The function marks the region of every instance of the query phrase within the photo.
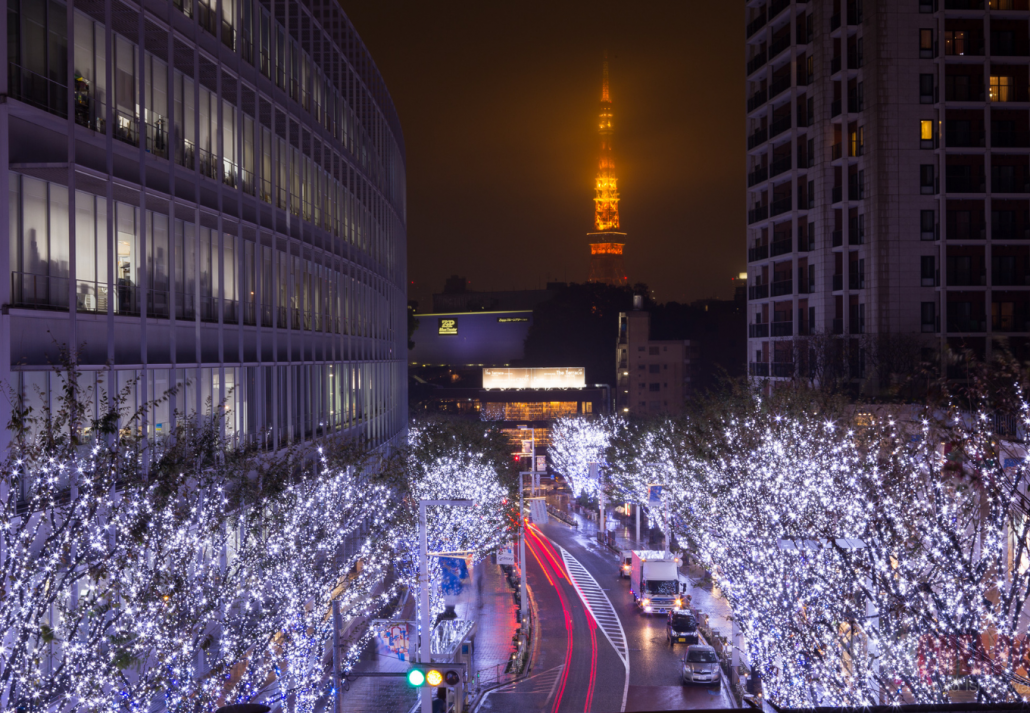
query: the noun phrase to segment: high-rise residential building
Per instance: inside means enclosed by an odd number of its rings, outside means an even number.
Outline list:
[[[612,122],[612,103],[610,97],[607,52],[603,64],[603,74],[599,126],[601,142],[597,176],[595,182],[595,232],[588,234],[590,241],[590,267],[588,281],[622,286],[627,280],[623,259],[623,252],[626,234],[620,231],[618,187],[612,148],[613,127]]]
[[[836,370],[853,383],[882,388],[886,380],[930,356],[972,352],[983,357],[1003,343],[1025,358],[1030,334],[1030,8],[1025,0],[750,0],[746,5],[747,227],[750,374],[760,377],[818,376]]]
[[[137,432],[156,446],[181,418],[226,404],[228,435],[267,449],[339,432],[377,446],[403,434],[406,420],[406,241],[405,152],[399,120],[386,87],[370,55],[336,0],[11,0],[2,18],[8,70],[0,80],[0,180],[7,231],[0,254],[0,382],[11,385],[39,415],[61,389],[48,365],[58,362],[61,348],[72,350],[96,416],[109,393],[127,392],[126,412],[158,399]]]

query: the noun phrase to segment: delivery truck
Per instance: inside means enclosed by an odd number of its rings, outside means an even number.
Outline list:
[[[630,588],[636,605],[644,614],[666,613],[675,608],[682,608],[683,602],[678,574],[679,560],[668,553],[662,551],[634,550],[632,555]]]

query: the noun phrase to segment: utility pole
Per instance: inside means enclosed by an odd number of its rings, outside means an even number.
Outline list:
[[[340,631],[342,627],[342,619],[339,607],[339,599],[334,599],[332,603],[333,633],[333,680],[335,692],[335,704],[334,709],[335,713],[344,713],[342,698],[341,659],[341,650]]]
[[[428,538],[426,509],[428,505],[446,505],[464,507],[473,507],[473,500],[420,500],[419,505],[420,570],[419,578],[420,592],[420,663],[431,664],[431,633],[429,603]],[[422,686],[421,691],[421,713],[432,713],[432,702],[429,686]]]

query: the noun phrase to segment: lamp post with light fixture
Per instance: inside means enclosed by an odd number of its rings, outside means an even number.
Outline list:
[[[420,570],[419,574],[420,596],[420,628],[421,632],[420,647],[420,662],[426,664],[431,663],[431,638],[429,602],[428,534],[427,527],[427,505],[445,505],[457,507],[473,507],[473,500],[419,500]],[[421,713],[432,713],[432,704],[429,687],[422,687],[421,692]]]

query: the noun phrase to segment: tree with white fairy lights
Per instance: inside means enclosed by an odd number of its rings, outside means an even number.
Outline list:
[[[393,483],[401,493],[402,503],[393,534],[393,540],[397,555],[396,565],[402,579],[416,592],[419,574],[419,549],[418,512],[420,500],[472,500],[473,507],[432,506],[427,513],[428,548],[430,552],[463,553],[476,563],[513,536],[508,530],[515,486],[508,446],[502,434],[479,422],[460,423],[440,421],[426,421],[409,428],[408,446],[387,471],[393,473]],[[443,612],[445,605],[440,593],[431,588],[430,610],[434,616]],[[441,572],[438,558],[430,557],[430,581],[440,581]]]
[[[0,597],[0,625],[3,629],[2,705],[33,711],[70,706],[97,711],[149,708],[156,698],[169,710],[195,710],[254,699],[287,702],[295,711],[313,710],[328,693],[332,631],[330,608],[334,598],[345,620],[378,614],[394,592],[387,577],[393,556],[386,533],[392,532],[395,504],[392,491],[361,476],[359,470],[321,461],[319,469],[306,467],[300,451],[259,457],[228,447],[217,422],[224,410],[215,408],[206,418],[183,418],[157,460],[153,460],[133,437],[142,412],[127,413],[122,395],[100,395],[100,420],[85,419],[87,397],[74,386],[74,370],[57,374],[69,385],[54,413],[15,408],[15,442],[0,492],[0,570],[5,596]],[[344,672],[354,663],[369,634],[361,628],[345,645]]]
[[[590,463],[603,463],[612,432],[618,428],[621,422],[616,419],[578,417],[562,417],[556,420],[550,430],[550,445],[547,450],[553,469],[565,478],[576,498],[582,496],[597,497],[599,486],[597,478],[591,474]]]

